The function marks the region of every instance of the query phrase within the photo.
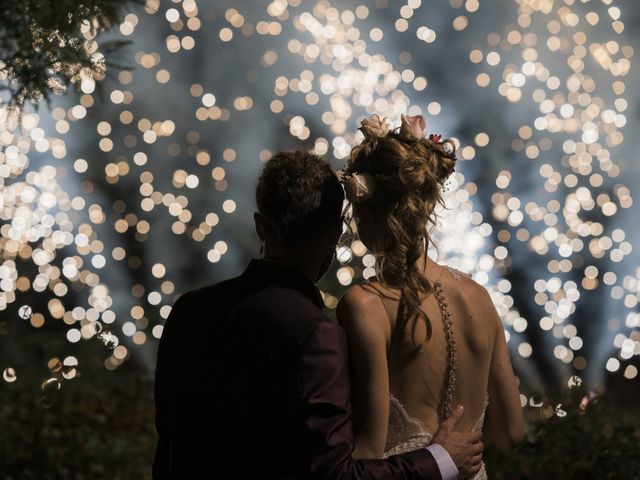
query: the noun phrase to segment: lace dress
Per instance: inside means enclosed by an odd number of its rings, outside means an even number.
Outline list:
[[[429,432],[421,421],[409,415],[402,404],[394,395],[390,393],[389,425],[384,454],[384,458],[394,455],[415,450],[427,446],[433,438],[433,432]],[[445,330],[445,336],[447,340],[448,360],[448,368],[446,389],[443,393],[443,420],[449,416],[452,410],[455,390],[456,350],[451,317],[440,281],[434,284],[436,298],[440,308]],[[484,419],[489,400],[487,395],[485,399],[485,406],[483,412],[474,425],[471,431],[482,431]],[[472,479],[476,480],[487,480],[487,476],[484,463],[482,463],[480,470]],[[453,269],[447,268],[456,279],[460,279],[463,273]]]

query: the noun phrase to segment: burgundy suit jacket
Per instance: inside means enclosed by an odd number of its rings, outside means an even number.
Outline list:
[[[159,345],[155,384],[156,426],[159,437],[153,469],[154,479],[258,478],[263,479],[441,479],[439,469],[431,454],[424,449],[381,460],[354,460],[351,456],[354,446],[351,412],[347,343],[343,329],[324,315],[322,299],[313,283],[300,273],[287,266],[264,260],[253,260],[242,275],[234,279],[186,293],[175,304],[168,319]]]

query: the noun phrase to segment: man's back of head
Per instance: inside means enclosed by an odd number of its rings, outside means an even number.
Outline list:
[[[268,239],[288,247],[295,246],[317,236],[340,224],[342,206],[344,198],[343,190],[337,177],[327,162],[314,154],[301,151],[277,152],[265,165],[259,179],[256,191],[256,201],[258,212],[264,217]]]

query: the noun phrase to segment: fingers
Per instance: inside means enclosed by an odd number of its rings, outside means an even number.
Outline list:
[[[465,467],[459,470],[459,474],[458,478],[461,479],[470,479],[476,474],[477,474],[480,469],[481,465],[476,465],[478,466],[473,466]]]
[[[470,447],[475,444],[482,443],[482,432],[469,432],[465,433],[459,432],[455,432],[454,438],[457,437],[462,442]]]
[[[459,468],[460,474],[460,478],[470,478],[474,475],[481,469],[482,463],[482,454],[478,454],[471,457]]]
[[[472,444],[469,450],[469,453],[474,456],[480,455],[480,457],[482,456],[483,448],[484,447],[482,442],[480,441]]]
[[[442,423],[441,428],[444,427],[448,429],[455,429],[458,425],[462,418],[464,411],[464,407],[461,405],[457,405],[453,410],[450,416]]]
[[[465,434],[470,442],[473,443],[481,442],[483,436],[482,432],[470,432],[466,434]]]
[[[472,466],[479,465],[482,461],[482,453],[477,453],[470,457],[468,461],[463,465],[467,466]]]
[[[451,417],[453,417],[456,419],[456,423],[458,423],[462,418],[464,412],[464,408],[461,404],[455,406],[451,414]]]
[[[479,471],[481,467],[481,463],[476,463],[478,464],[466,464],[460,469],[459,474],[462,478],[470,478],[474,475]]]

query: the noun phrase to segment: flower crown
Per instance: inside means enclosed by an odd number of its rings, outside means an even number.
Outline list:
[[[346,199],[351,203],[360,203],[372,197],[375,192],[375,179],[373,175],[365,172],[351,172],[340,176],[345,189]],[[426,121],[422,115],[401,115],[401,126],[398,134],[402,137],[413,140],[420,140],[425,137]],[[373,138],[382,138],[387,136],[390,130],[386,122],[386,118],[382,118],[375,114],[363,120],[359,129],[365,135],[365,140]],[[441,135],[433,133],[428,136],[430,141],[439,144],[443,144]]]

